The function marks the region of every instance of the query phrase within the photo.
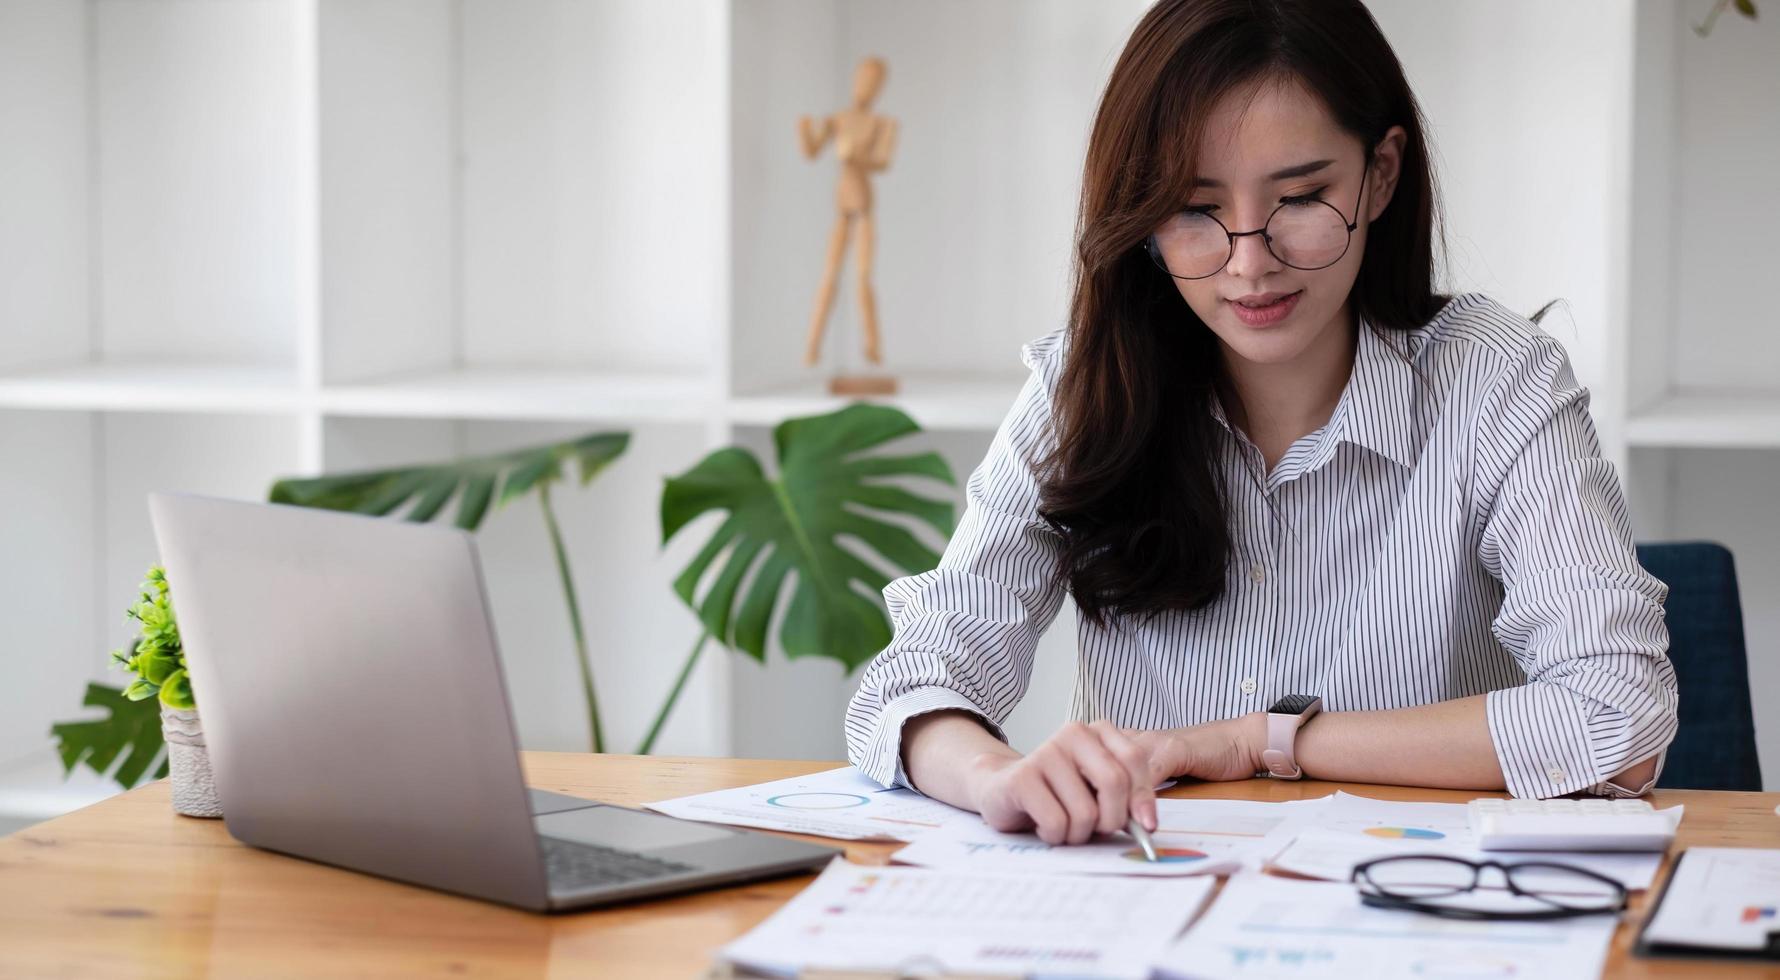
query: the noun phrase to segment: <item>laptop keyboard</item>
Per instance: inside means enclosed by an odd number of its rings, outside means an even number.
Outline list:
[[[620,884],[662,877],[695,870],[692,866],[658,859],[635,853],[579,842],[540,836],[547,878],[552,887],[562,889],[576,889]]]

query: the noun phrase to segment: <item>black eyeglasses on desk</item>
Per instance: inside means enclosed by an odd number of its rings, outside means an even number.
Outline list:
[[[1628,892],[1622,883],[1590,870],[1554,862],[1535,861],[1506,863],[1492,861],[1476,862],[1456,857],[1433,855],[1402,855],[1371,860],[1355,866],[1350,879],[1359,886],[1363,903],[1375,907],[1415,911],[1447,918],[1493,920],[1543,920],[1618,913],[1626,909]],[[1480,883],[1487,869],[1500,870],[1506,885],[1499,908],[1477,900]]]

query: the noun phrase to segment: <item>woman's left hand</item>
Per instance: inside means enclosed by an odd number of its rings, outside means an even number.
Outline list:
[[[1250,778],[1266,768],[1260,757],[1265,745],[1265,713],[1254,712],[1235,718],[1174,729],[1154,730],[1126,730],[1126,734],[1149,754],[1152,772],[1158,783],[1169,779],[1188,778],[1209,781],[1225,781]]]

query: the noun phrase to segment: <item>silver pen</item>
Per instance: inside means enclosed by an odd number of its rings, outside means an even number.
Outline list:
[[[1150,835],[1134,816],[1128,820],[1126,830],[1137,842],[1145,855],[1147,861],[1156,863],[1159,859]]]

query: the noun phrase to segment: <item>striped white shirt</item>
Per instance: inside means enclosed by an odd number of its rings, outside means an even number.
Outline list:
[[[1177,727],[1239,716],[1293,693],[1321,695],[1325,711],[1385,710],[1487,693],[1488,730],[1511,794],[1544,798],[1579,791],[1616,796],[1641,794],[1651,786],[1619,787],[1609,777],[1667,748],[1677,727],[1677,691],[1663,616],[1667,588],[1638,565],[1620,483],[1599,450],[1586,390],[1577,383],[1563,348],[1534,324],[1479,293],[1451,299],[1426,326],[1380,339],[1362,322],[1351,376],[1328,423],[1294,443],[1269,474],[1258,449],[1213,406],[1222,429],[1232,551],[1226,594],[1203,610],[1080,624],[1072,717],[1146,729]],[[894,638],[868,665],[844,719],[850,760],[883,785],[909,785],[899,759],[902,727],[914,715],[946,707],[970,711],[998,728],[1026,690],[1038,637],[1053,621],[1067,586],[1056,572],[1061,539],[1039,516],[1034,464],[1053,444],[1051,395],[1062,368],[1067,335],[1061,329],[1021,348],[1030,376],[968,483],[966,510],[936,569],[892,581],[884,591]]]

